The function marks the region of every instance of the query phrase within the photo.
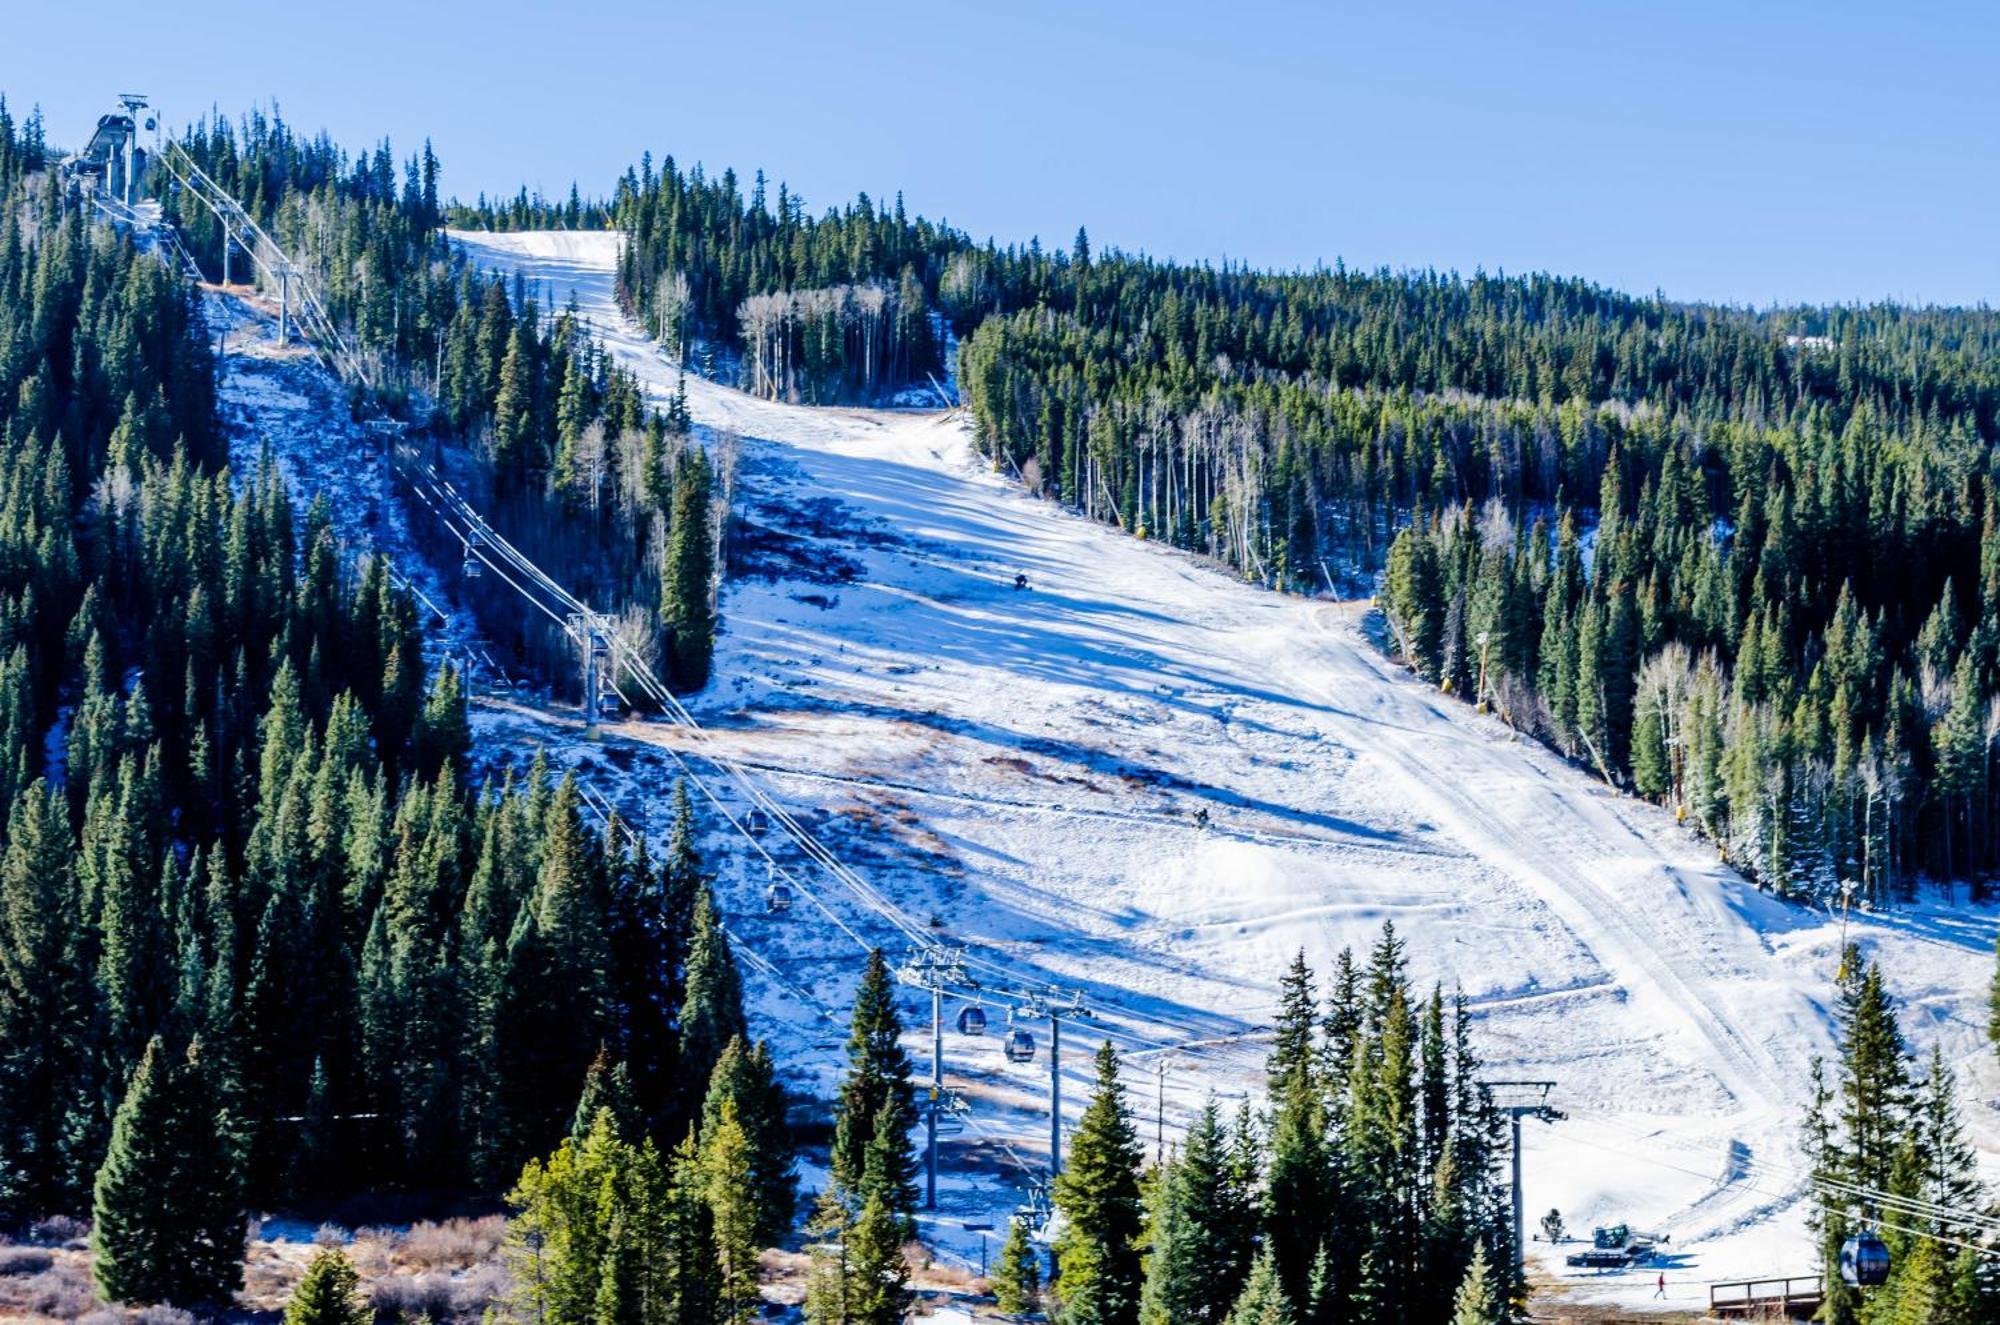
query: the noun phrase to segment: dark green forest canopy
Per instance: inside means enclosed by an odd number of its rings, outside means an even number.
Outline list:
[[[94,1177],[118,1134],[114,1121],[131,1113],[116,1181],[94,1183],[106,1234],[142,1248],[162,1220],[240,1233],[247,1202],[315,1200],[365,1188],[497,1193],[567,1130],[590,1063],[601,1053],[628,1064],[635,1115],[662,1135],[683,1131],[701,1107],[707,1064],[676,1074],[683,956],[700,936],[696,905],[708,887],[687,823],[663,865],[637,844],[586,824],[578,792],[538,767],[482,788],[470,782],[470,741],[461,677],[432,665],[410,597],[378,559],[341,546],[326,503],[298,511],[274,463],[232,475],[215,397],[217,366],[198,289],[114,227],[94,224],[46,169],[38,137],[0,112],[0,1223],[90,1211]],[[525,401],[518,436],[560,457],[565,428],[601,425],[615,380],[560,322],[505,321],[513,381]],[[320,186],[365,241],[388,205],[358,200],[358,184]],[[200,1211],[179,1211],[144,1175],[201,1170]],[[175,1281],[175,1300],[228,1291],[237,1259],[222,1254],[200,1283]],[[158,1090],[132,1086],[141,1062],[155,1060]],[[297,191],[278,190],[271,216],[305,205]],[[459,271],[431,291],[481,289]],[[544,411],[530,389],[561,373]],[[364,303],[337,314],[365,324]]]
[[[1393,643],[1426,677],[1492,707],[1603,775],[1671,804],[1763,882],[1792,892],[1906,895],[1920,875],[1981,878],[2000,864],[1991,761],[2000,565],[1989,518],[2000,413],[2000,313],[1890,304],[1749,310],[1622,294],[1577,278],[1329,269],[1284,274],[1094,250],[1081,231],[1068,248],[994,244],[865,196],[816,214],[788,188],[649,159],[617,181],[610,200],[439,206],[429,152],[396,170],[386,147],[354,159],[294,143],[244,184],[271,193],[288,174],[430,235],[440,214],[477,227],[615,224],[628,235],[617,279],[626,306],[687,360],[760,393],[811,402],[876,398],[943,372],[951,335],[977,445],[1030,488],[1097,519],[1215,558],[1253,580],[1297,591],[1381,585]],[[566,341],[521,359],[541,386],[506,385],[508,298],[431,254],[390,284],[426,294],[387,325],[441,329],[403,351],[423,363],[446,420],[497,440],[490,482],[543,504],[561,447]],[[628,597],[642,602],[671,481],[591,505],[608,547],[641,548],[641,561],[614,558]],[[611,372],[594,391],[615,433],[637,437],[636,395]],[[651,443],[676,473],[678,417]],[[662,597],[648,604],[669,625],[689,610]]]

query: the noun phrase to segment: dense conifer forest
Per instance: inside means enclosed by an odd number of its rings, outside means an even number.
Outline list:
[[[2000,424],[2000,314],[1876,307],[1753,312],[1623,296],[1572,280],[1176,266],[1116,252],[995,247],[863,197],[815,218],[789,190],[645,161],[606,201],[443,202],[435,154],[347,153],[257,115],[195,125],[184,146],[309,265],[379,382],[356,411],[389,410],[539,562],[618,612],[678,689],[710,679],[728,451],[695,444],[684,398],[653,409],[574,316],[455,258],[441,227],[617,226],[627,232],[619,296],[675,354],[762,395],[811,403],[884,399],[955,364],[979,447],[1033,493],[1294,593],[1380,581],[1387,644],[1427,678],[1683,816],[1765,886],[1805,898],[1907,899],[1926,878],[1981,882],[1999,863],[2000,524],[1991,443]],[[380,560],[340,546],[323,502],[298,510],[273,461],[232,473],[200,295],[153,254],[91,219],[45,168],[42,129],[0,106],[0,1232],[51,1216],[90,1217],[94,1276],[107,1301],[225,1306],[240,1287],[250,1210],[328,1211],[389,1192],[419,1209],[507,1207],[509,1288],[491,1318],[551,1325],[706,1325],[755,1319],[765,1249],[804,1247],[804,1316],[815,1325],[894,1325],[910,1306],[920,1110],[890,956],[872,953],[855,994],[819,1192],[801,1193],[792,1100],[753,1028],[685,788],[665,844],[588,820],[578,786],[527,760],[474,759],[464,677],[426,656],[415,605]],[[1174,1147],[1148,1161],[1114,1046],[1105,1043],[1051,1203],[1060,1216],[1047,1258],[1012,1224],[991,1278],[1000,1308],[1077,1325],[1509,1321],[1525,1301],[1507,1217],[1501,1118],[1482,1082],[1466,1000],[1420,984],[1392,927],[1364,959],[1343,952],[1322,985],[1301,954],[1283,976],[1263,1099],[1228,1114],[1211,1101]],[[1821,1070],[1804,1136],[1815,1187],[1967,1211],[1983,1202],[1948,1064],[1911,1062],[1879,971],[1850,952],[1840,976],[1838,1062]],[[2000,1317],[1973,1225],[1932,1218],[1890,1227],[1896,1277],[1867,1301],[1834,1287],[1825,1318],[1842,1324]],[[285,1315],[290,1325],[357,1325],[369,1315],[344,1251],[316,1254]],[[501,643],[561,677],[567,647],[467,583]],[[1812,1223],[1828,1269],[1873,1202],[1817,1200]],[[162,191],[199,264],[220,275],[223,235]]]
[[[2000,429],[2000,312],[1871,305],[1755,311],[1624,295],[1575,279],[1327,269],[1285,274],[1092,252],[1081,230],[1069,251],[974,244],[965,233],[860,199],[815,218],[789,193],[648,161],[620,180],[605,219],[633,236],[621,263],[621,297],[671,349],[761,393],[807,401],[876,398],[933,370],[937,330],[960,335],[960,389],[985,453],[1030,489],[1096,519],[1215,558],[1249,578],[1289,592],[1352,592],[1380,576],[1390,646],[1427,678],[1544,740],[1612,782],[1669,805],[1765,887],[1806,898],[1908,899],[1924,878],[1983,884],[2000,864],[2000,812],[1992,766],[1999,711],[2000,535],[1995,535],[1993,442]]]
[[[768,1060],[745,1046],[740,996],[685,806],[663,859],[585,824],[576,788],[533,767],[474,785],[461,677],[427,665],[414,605],[377,558],[345,558],[322,503],[298,512],[272,465],[232,475],[215,413],[215,359],[195,290],[167,265],[81,212],[40,164],[38,138],[0,115],[0,509],[0,695],[5,844],[0,853],[0,1220],[95,1214],[98,1283],[117,1301],[226,1301],[240,1276],[245,1210],[387,1191],[501,1194],[569,1129],[594,1059],[621,1080],[634,1126],[678,1139],[695,1127],[718,1063],[757,1100],[742,1111],[766,1150],[775,1102]]]
[[[1029,485],[1086,513],[1209,555],[1271,586],[1300,591],[1341,589],[1381,568],[1390,645],[1429,679],[1542,738],[1612,781],[1673,806],[1766,887],[1810,897],[1908,898],[1920,877],[1980,880],[1994,869],[1995,606],[2000,590],[1991,451],[2000,399],[2000,313],[1867,307],[1753,313],[1621,296],[1573,280],[1326,271],[1286,276],[1165,266],[1118,255],[1093,260],[1081,237],[1070,258],[1035,262],[1049,293],[1034,306],[985,321],[964,345],[962,380],[983,446]]]
[[[541,307],[536,292],[476,272],[452,252],[442,228],[447,207],[437,196],[440,163],[429,144],[399,165],[388,143],[351,157],[323,135],[306,140],[274,114],[251,113],[238,126],[221,119],[197,121],[180,139],[191,158],[243,203],[282,246],[306,265],[337,323],[374,368],[379,406],[409,418],[428,451],[529,556],[621,619],[619,628],[642,655],[658,655],[673,682],[696,689],[707,680],[717,555],[724,533],[717,474],[701,452],[687,446],[687,415],[678,401],[650,410],[630,375],[617,371],[571,310]],[[549,622],[522,620],[491,585],[468,585],[483,622],[501,644],[567,685],[573,648]],[[156,171],[155,187],[205,273],[222,275],[222,225],[208,210],[185,201]],[[701,525],[675,529],[676,504]],[[232,274],[247,280],[249,260],[238,250]],[[439,561],[468,560],[439,545]],[[480,220],[479,212],[458,208],[461,220]]]

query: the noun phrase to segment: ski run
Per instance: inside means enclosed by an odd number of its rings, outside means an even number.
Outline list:
[[[1106,1033],[1127,1053],[1125,1079],[1145,1139],[1169,1143],[1205,1098],[1258,1098],[1279,973],[1299,949],[1322,976],[1344,946],[1363,954],[1388,920],[1408,942],[1413,976],[1468,996],[1491,1079],[1551,1079],[1563,1122],[1524,1124],[1528,1225],[1555,1207],[1573,1232],[1618,1222],[1668,1235],[1668,1303],[1651,1302],[1658,1266],[1607,1275],[1565,1269],[1556,1249],[1530,1244],[1530,1260],[1581,1298],[1700,1308],[1710,1281],[1811,1271],[1797,1138],[1811,1059],[1830,1050],[1831,989],[1843,933],[1884,958],[1917,1050],[1939,1044],[1964,1077],[1970,1129],[1989,1168],[2000,1169],[2000,1077],[1984,1039],[1993,913],[1960,906],[1847,918],[1813,914],[1758,893],[1660,810],[1627,798],[1403,672],[1371,639],[1368,607],[1284,597],[1241,584],[1206,563],[1069,515],[989,470],[958,413],[802,408],[760,400],[688,375],[687,397],[702,440],[740,449],[733,512],[756,565],[725,585],[714,684],[688,704],[720,749],[891,903],[978,962],[982,981],[1081,989],[1098,1019],[1063,1026],[1064,1112],[1081,1111],[1091,1051]],[[416,560],[412,523],[363,430],[338,422],[340,395],[301,352],[274,352],[269,311],[214,295],[211,324],[229,329],[223,398],[240,471],[269,447],[302,501],[325,492],[351,547],[384,549],[437,610],[439,648],[459,656],[482,648],[442,577]],[[754,1021],[798,1089],[831,1092],[862,942],[899,956],[909,941],[840,881],[771,845],[818,901],[766,912],[767,865],[711,812],[705,844],[746,977]],[[1005,1003],[996,1001],[985,1037],[957,1035],[946,1003],[945,1078],[971,1106],[965,1129],[945,1139],[938,1212],[924,1230],[943,1255],[975,1262],[1047,1160],[1048,1022],[1025,1022],[1039,1049],[1029,1064],[1004,1059]],[[578,771],[593,801],[660,836],[679,755],[708,778],[685,732],[654,719],[614,721],[586,740],[572,712],[496,691],[474,707],[481,759],[494,768],[535,758]],[[545,311],[574,300],[594,336],[664,404],[680,373],[614,305],[615,233],[455,234],[475,263],[522,278]],[[928,1071],[929,1003],[913,992],[905,1010],[917,1065]],[[716,793],[738,814],[748,802],[717,778]]]

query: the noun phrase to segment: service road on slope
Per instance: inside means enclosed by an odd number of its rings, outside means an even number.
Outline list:
[[[1279,972],[1297,949],[1323,974],[1343,946],[1363,955],[1387,919],[1408,943],[1413,976],[1468,995],[1494,1078],[1552,1078],[1568,1122],[1528,1128],[1526,1199],[1532,1218],[1556,1206],[1574,1231],[1618,1221],[1671,1234],[1670,1305],[1706,1305],[1705,1281],[1810,1269],[1796,1141],[1810,1059],[1831,1049],[1828,1012],[1839,925],[1762,896],[1670,820],[1408,677],[1362,634],[1359,609],[1281,597],[1033,498],[981,462],[958,415],[776,404],[688,376],[687,397],[701,437],[741,440],[736,516],[757,560],[726,588],[714,684],[689,704],[719,742],[897,906],[1027,978],[1083,987],[1119,1029],[1157,1041],[1242,1035],[1234,1045],[1167,1056],[1164,1115],[1168,1137],[1206,1097],[1254,1094]],[[1995,1093],[1982,1036],[1992,914],[1919,910],[1847,931],[1889,958],[1916,1042],[1938,1041],[1972,1079],[1969,1098]],[[572,299],[616,359],[664,403],[679,371],[612,302],[615,233],[456,234],[480,266],[521,276],[547,309]],[[854,980],[856,948],[811,907],[763,915],[764,869],[734,852],[720,883],[736,934],[792,983],[839,1009]],[[657,721],[617,723],[600,750],[531,715],[488,706],[479,713],[483,738],[562,745],[560,761],[600,775],[621,807],[644,824],[662,823],[669,754],[687,741]],[[948,1036],[948,1067],[984,1124],[1037,1161],[1045,1151],[1046,1063],[1006,1064],[995,1039]],[[751,971],[756,1015],[800,1080],[825,1086],[828,1036],[792,995]],[[1000,1213],[993,1151],[953,1144],[945,1210],[953,1225]],[[1127,1082],[1150,1143],[1160,1084],[1155,1056],[1134,1059]],[[1082,1107],[1089,1027],[1065,1028],[1065,1111]],[[827,879],[804,877],[871,942],[896,937]],[[1650,1299],[1652,1269],[1573,1283],[1590,1297]],[[1989,1153],[2000,1144],[1991,1108],[1973,1107],[1973,1131]]]

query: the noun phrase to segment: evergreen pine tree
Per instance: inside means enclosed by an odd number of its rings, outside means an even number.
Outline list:
[[[1030,1239],[1027,1221],[1018,1217],[1010,1220],[1008,1234],[999,1251],[990,1282],[1001,1314],[1021,1317],[1038,1309],[1041,1297],[1041,1268],[1039,1258]]]
[[[752,1159],[748,1140],[731,1102],[724,1101],[716,1126],[702,1139],[701,1162],[705,1181],[704,1196],[709,1211],[719,1281],[721,1320],[726,1325],[754,1320],[759,1312],[758,1228],[760,1223],[754,1186],[744,1180]]]
[[[1475,1243],[1471,1259],[1457,1290],[1452,1309],[1451,1325],[1504,1325],[1509,1316],[1504,1295],[1497,1286],[1487,1258],[1484,1240]]]
[[[810,1325],[851,1325],[853,1318],[851,1244],[853,1217],[837,1189],[830,1184],[820,1195],[807,1227],[810,1264],[802,1312]]]
[[[692,924],[687,961],[686,990],[680,1012],[679,1068],[683,1081],[708,1082],[730,1041],[747,1037],[747,1024],[742,1006],[740,977],[711,891],[704,880],[695,884]]]
[[[1059,1318],[1067,1325],[1134,1325],[1138,1318],[1141,1277],[1139,1242],[1145,1215],[1139,1182],[1140,1146],[1127,1109],[1115,1053],[1106,1040],[1096,1054],[1096,1085],[1074,1133],[1066,1166],[1054,1183],[1054,1201],[1068,1219],[1055,1248],[1058,1271],[1054,1286]]]
[[[1140,1315],[1141,1325],[1204,1325],[1221,1320],[1242,1287],[1252,1257],[1254,1221],[1249,1190],[1239,1188],[1230,1162],[1229,1143],[1214,1102],[1210,1100],[1190,1128],[1183,1149],[1169,1156],[1150,1185],[1146,1269]]]
[[[96,1178],[93,1212],[94,1275],[105,1297],[123,1303],[227,1304],[241,1284],[246,1220],[237,1193],[236,1158],[229,1145],[230,1128],[215,1117],[216,1094],[202,1061],[198,1040],[177,1054],[156,1037],[147,1046],[115,1117],[109,1150]]]
[[[1227,1325],[1292,1325],[1296,1318],[1291,1302],[1285,1291],[1271,1254],[1267,1249],[1256,1258],[1242,1291],[1237,1297],[1226,1318]]]
[[[375,1314],[359,1293],[359,1274],[344,1252],[338,1248],[322,1248],[314,1257],[283,1311],[283,1325],[372,1325]]]
[[[706,454],[700,447],[689,447],[675,477],[670,530],[662,568],[660,611],[662,624],[670,634],[667,651],[670,682],[676,690],[700,690],[709,679],[717,623],[711,604],[711,585],[714,573],[710,512],[711,480]]]
[[[9,820],[5,852],[0,857],[0,1200],[20,1211],[65,1212],[81,1209],[95,1156],[77,1143],[89,1136],[89,1049],[94,1027],[96,994],[86,970],[79,922],[82,908],[66,805],[61,793],[39,780],[15,800]]]
[[[847,1049],[849,1068],[839,1090],[831,1166],[836,1181],[847,1190],[860,1193],[865,1182],[869,1153],[886,1105],[896,1105],[889,1118],[901,1118],[907,1127],[911,1110],[910,1059],[901,1044],[902,1022],[886,960],[879,949],[871,951],[855,996]],[[905,1148],[905,1157],[885,1168],[885,1174],[897,1189],[886,1194],[892,1210],[905,1217],[914,1209],[914,1160],[905,1137],[891,1137]]]
[[[766,1044],[760,1041],[753,1049],[740,1038],[732,1039],[711,1076],[702,1112],[704,1138],[721,1120],[726,1106],[733,1110],[745,1134],[749,1149],[748,1179],[755,1189],[759,1221],[755,1237],[761,1245],[777,1244],[791,1228],[796,1206],[796,1177],[789,1124],[787,1094],[779,1081]]]
[[[864,1198],[850,1230],[850,1321],[855,1325],[901,1325],[908,1305],[908,1264],[903,1252],[906,1228],[885,1197],[882,1183]]]

